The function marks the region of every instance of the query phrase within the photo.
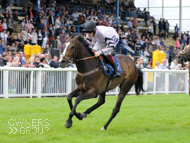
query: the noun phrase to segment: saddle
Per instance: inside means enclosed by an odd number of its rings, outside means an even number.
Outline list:
[[[108,57],[104,55],[100,55],[102,56],[101,61],[105,76],[106,75],[113,76],[114,70],[114,68],[113,68],[111,63]],[[111,53],[114,58],[118,68],[121,69],[119,61],[115,56],[115,52],[113,52]],[[122,73],[122,71],[119,72]]]

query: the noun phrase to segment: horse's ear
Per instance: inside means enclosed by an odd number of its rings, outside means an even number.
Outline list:
[[[81,35],[81,34],[78,35],[73,38],[73,39],[78,40]]]

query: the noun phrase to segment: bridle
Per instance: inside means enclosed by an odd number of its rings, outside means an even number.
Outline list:
[[[74,50],[71,55],[64,54],[66,55],[62,58],[66,61],[68,60],[64,57],[66,56],[70,57],[74,57],[70,60],[74,60],[72,61],[77,62],[82,61],[90,59],[97,58],[96,56],[84,57],[86,58],[77,59],[76,55],[78,54],[76,53],[78,48],[78,45],[76,41],[72,40],[68,40],[67,42],[74,42],[75,43],[75,47]],[[97,68],[99,61],[98,59],[96,65],[94,69],[88,72],[84,73],[77,72],[77,74],[81,76],[85,76],[90,75],[98,71],[102,68],[102,65]],[[100,61],[102,57],[100,55],[99,57]],[[94,50],[93,52],[95,52]]]
[[[67,60],[65,57],[65,56],[70,57],[74,57],[70,60],[74,60],[72,61],[77,62],[90,59],[96,58],[96,56],[92,56],[79,59],[76,58],[77,51],[78,49],[78,45],[76,41],[72,40],[68,40],[67,42],[74,42],[75,43],[75,47],[74,50],[71,55],[64,54],[66,55],[62,58],[65,60]],[[95,52],[94,50],[93,52]]]

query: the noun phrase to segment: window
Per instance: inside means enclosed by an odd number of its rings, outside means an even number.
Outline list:
[[[135,5],[137,8],[140,7],[148,7],[148,0],[142,0],[144,1],[140,0],[135,0]]]
[[[190,31],[189,24],[190,26],[190,20],[182,20],[182,31]]]
[[[182,0],[182,6],[190,6],[190,0]]]
[[[168,19],[179,19],[179,8],[164,8],[164,14],[163,18]]]
[[[149,0],[149,7],[162,7],[162,0]]]
[[[159,19],[162,18],[162,8],[149,8],[150,15],[154,17],[155,19]]]
[[[174,31],[174,27],[176,26],[177,23],[179,28],[179,20],[168,20],[168,22],[170,25],[170,29],[173,29]]]
[[[182,19],[190,19],[190,13],[189,15],[190,7],[182,7]]]
[[[164,7],[170,7],[175,6],[179,6],[179,0],[164,0]]]

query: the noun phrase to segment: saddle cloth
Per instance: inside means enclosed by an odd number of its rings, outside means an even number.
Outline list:
[[[102,65],[104,72],[105,75],[113,76],[115,73],[114,69],[113,68],[110,64],[106,63],[102,60]],[[124,71],[122,71],[120,63],[118,59],[114,56],[113,56],[115,60],[117,67],[121,75],[123,72]]]

